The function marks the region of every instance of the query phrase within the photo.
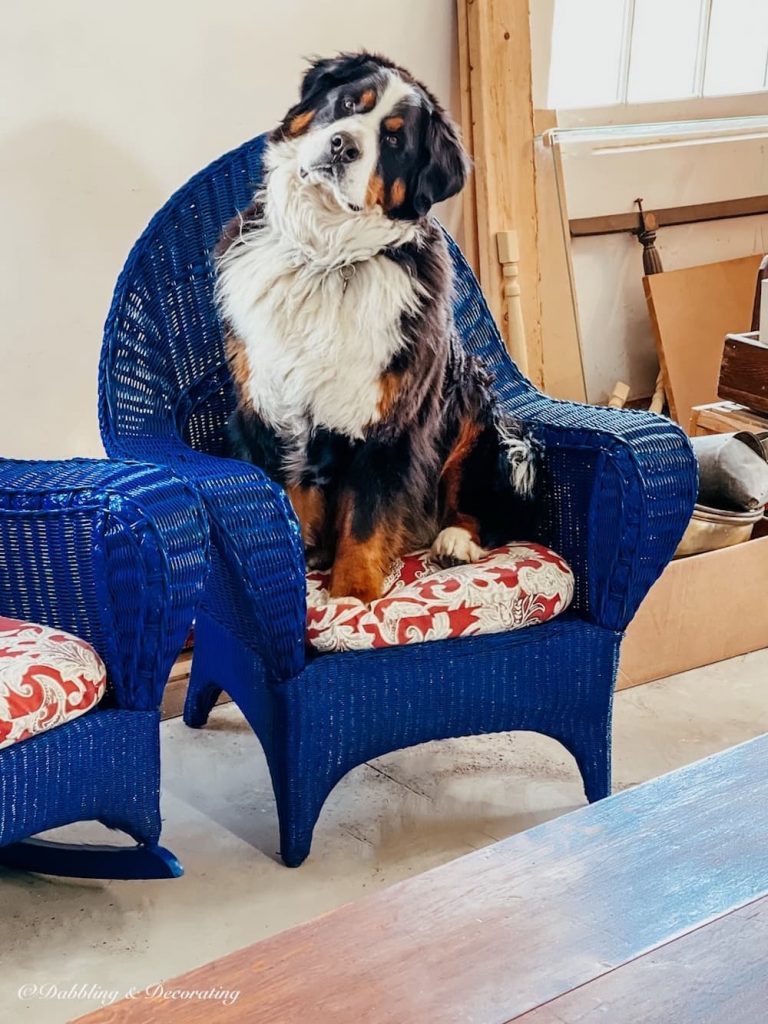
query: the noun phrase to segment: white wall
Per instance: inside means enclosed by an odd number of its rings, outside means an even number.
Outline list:
[[[127,5],[94,0],[37,0],[33,3],[5,5],[0,40],[0,222],[4,241],[0,253],[0,455],[39,458],[100,454],[96,400],[96,378],[102,326],[115,280],[131,244],[154,211],[175,188],[214,157],[272,125],[295,98],[304,56],[364,47],[379,50],[408,67],[458,113],[454,0],[389,0],[382,6],[351,3],[347,0],[177,0],[170,2],[135,0]],[[460,206],[454,202],[442,217],[452,231],[458,228]]]

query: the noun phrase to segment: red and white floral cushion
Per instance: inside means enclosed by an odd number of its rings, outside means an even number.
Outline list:
[[[99,702],[106,688],[106,669],[100,657],[88,643],[66,632],[26,622],[0,617],[0,749],[77,718]]]
[[[573,599],[574,581],[570,567],[555,553],[539,544],[511,544],[493,550],[477,562],[443,570],[430,560],[428,551],[417,552],[398,561],[385,583],[383,596],[369,605],[347,598],[331,598],[327,591],[329,573],[309,572],[307,579],[307,641],[320,652],[362,650],[456,637],[476,636],[512,630],[547,621],[567,608]]]

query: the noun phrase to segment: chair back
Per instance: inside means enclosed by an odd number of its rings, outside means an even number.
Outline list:
[[[174,437],[183,440],[193,448],[214,455],[226,454],[226,424],[235,402],[225,357],[222,328],[214,304],[214,271],[212,252],[224,225],[249,202],[261,178],[266,135],[261,135],[219,158],[188,181],[159,210],[135,244],[118,279],[105,328],[99,375],[99,409],[102,438],[109,454],[120,454],[121,438],[142,438],[146,442]],[[482,357],[495,372],[501,391],[518,390],[523,380],[509,358],[473,273],[455,242],[447,236],[455,268],[455,315],[459,332],[467,348]]]

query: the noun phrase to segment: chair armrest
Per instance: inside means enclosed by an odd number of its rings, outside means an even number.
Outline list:
[[[194,450],[176,437],[121,437],[117,440],[104,439],[122,457],[141,458],[168,466],[200,495],[208,514],[211,531],[213,571],[202,604],[219,620],[224,609],[227,623],[243,643],[257,652],[275,680],[291,678],[303,669],[305,656],[306,597],[304,549],[299,525],[286,492],[259,468],[244,461],[208,455]]]
[[[73,460],[65,462],[31,462],[0,460],[0,613],[65,629],[91,642],[106,663],[111,694],[119,706],[141,711],[158,708],[170,669],[188,633],[202,592],[208,561],[208,528],[205,512],[191,488],[157,467],[92,460]]]
[[[680,428],[662,416],[637,411],[613,409],[552,400],[518,379],[501,389],[506,409],[531,426],[544,446],[539,524],[545,541],[570,562],[577,579],[575,607],[596,623],[615,630],[625,630],[650,587],[672,557],[691,516],[697,492],[697,465],[690,443]]]

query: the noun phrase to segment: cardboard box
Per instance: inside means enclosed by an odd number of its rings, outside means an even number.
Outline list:
[[[765,520],[757,527],[751,540],[733,547],[691,556],[670,563],[647,595],[628,629],[622,646],[617,688],[626,688],[763,648],[768,646],[768,525]]]

